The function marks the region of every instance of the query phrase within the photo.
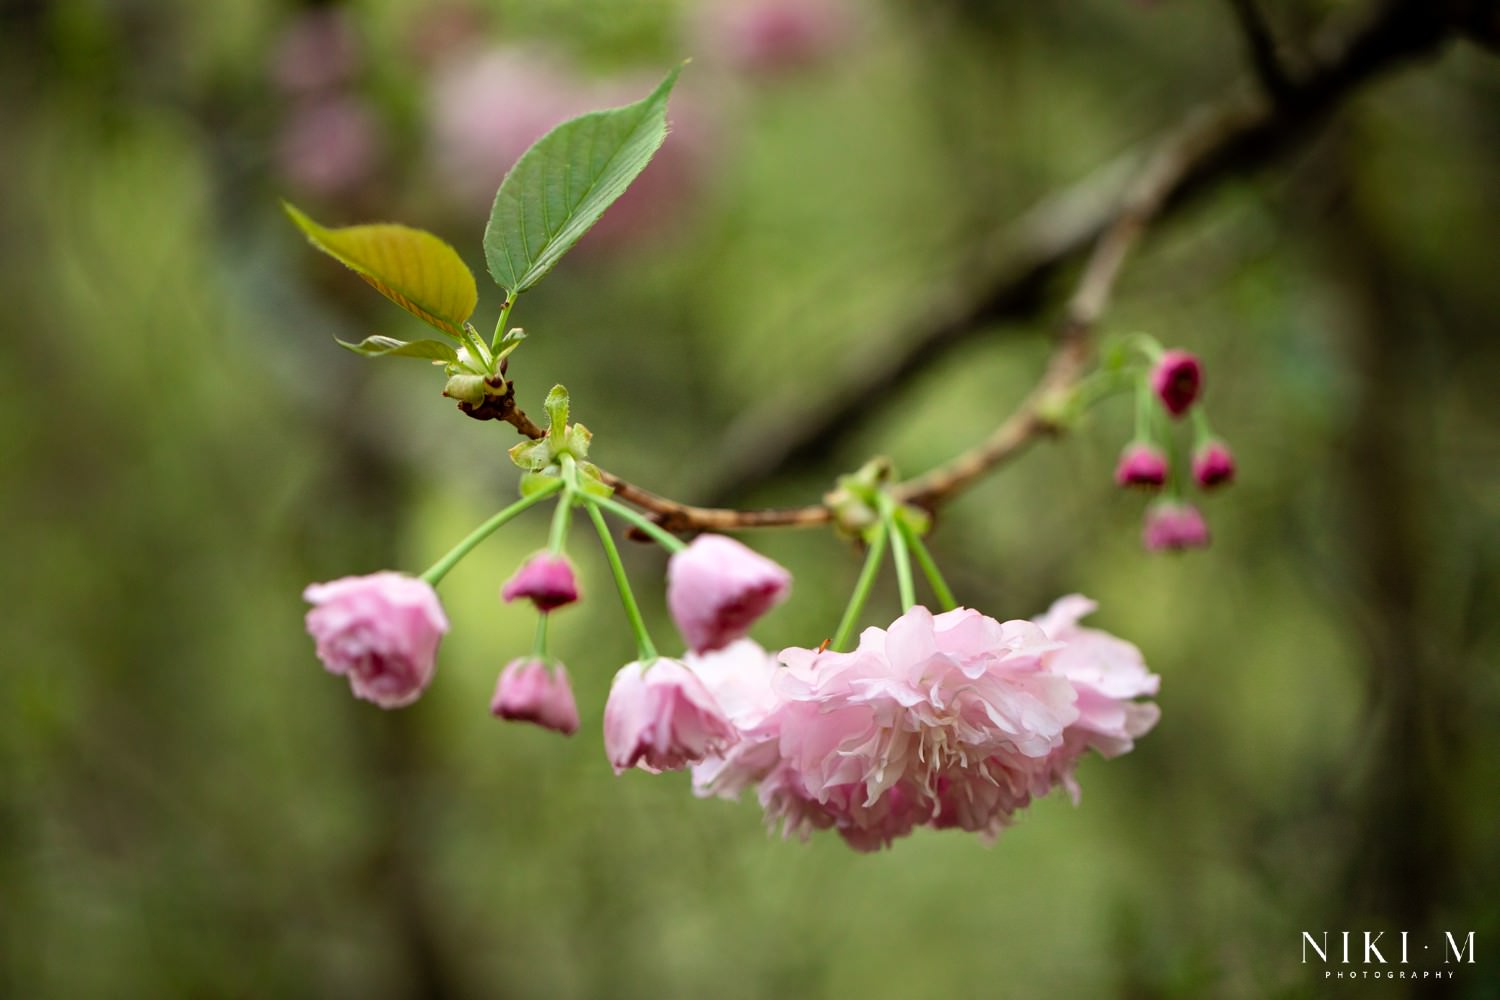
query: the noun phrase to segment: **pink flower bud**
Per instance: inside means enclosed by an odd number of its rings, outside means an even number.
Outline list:
[[[1143,532],[1143,544],[1148,551],[1180,550],[1207,546],[1209,542],[1208,528],[1200,512],[1192,504],[1171,500],[1160,500],[1147,507]]]
[[[388,571],[360,577],[350,577],[306,587],[303,598],[315,605],[306,615],[306,628],[316,642],[317,654],[331,673],[347,675],[354,695],[389,709],[404,706],[417,699],[433,677],[437,647],[449,625],[435,591],[426,581]]]
[[[571,565],[566,558],[548,553],[539,553],[526,561],[502,588],[501,597],[508,602],[523,598],[530,599],[538,610],[545,613],[574,602],[578,599],[577,585]]]
[[[649,663],[631,662],[616,674],[604,711],[604,739],[607,755],[617,774],[636,766],[653,773],[680,769],[726,749],[738,739],[738,733],[702,681],[681,662],[660,657]]]
[[[1133,486],[1154,489],[1165,483],[1168,471],[1167,459],[1160,449],[1146,442],[1136,442],[1127,446],[1122,452],[1115,471],[1115,482],[1122,487]]]
[[[718,649],[743,636],[752,623],[787,596],[792,577],[784,568],[727,536],[700,535],[684,550],[673,555],[668,566],[668,604],[672,615],[692,651],[700,653]]]
[[[491,704],[491,714],[508,720],[527,721],[566,735],[572,735],[579,728],[579,718],[575,700],[565,668],[559,665],[552,671],[542,660],[528,657],[512,660],[500,674]]]
[[[856,26],[855,9],[844,0],[715,0],[702,6],[697,32],[699,44],[712,59],[747,73],[771,75],[816,65],[827,60],[848,44]]]
[[[1163,406],[1172,417],[1180,417],[1188,410],[1201,393],[1202,373],[1200,360],[1190,352],[1176,349],[1165,351],[1151,374],[1153,390]]]
[[[1198,485],[1205,490],[1230,483],[1235,476],[1235,463],[1231,452],[1222,442],[1214,440],[1208,442],[1198,449],[1193,460],[1193,475]]]

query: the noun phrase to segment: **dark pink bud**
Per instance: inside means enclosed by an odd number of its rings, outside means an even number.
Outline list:
[[[1115,471],[1115,482],[1122,487],[1139,487],[1155,490],[1165,483],[1168,472],[1167,459],[1160,449],[1148,443],[1138,442],[1129,445],[1123,450]]]
[[[501,597],[508,602],[523,598],[530,599],[539,611],[547,612],[574,602],[579,598],[573,570],[566,558],[548,553],[540,553],[527,560],[502,588]]]
[[[560,664],[553,671],[539,658],[521,658],[509,662],[500,675],[491,704],[491,714],[509,720],[530,722],[566,735],[572,735],[579,727],[579,716],[567,673]]]
[[[1143,532],[1143,544],[1148,551],[1162,551],[1206,547],[1209,542],[1208,528],[1200,512],[1192,504],[1171,500],[1160,500],[1147,507]]]
[[[1210,441],[1198,449],[1193,459],[1193,475],[1199,486],[1206,490],[1230,483],[1235,476],[1235,464],[1232,454],[1226,445],[1218,441]]]
[[[1151,377],[1153,390],[1168,413],[1174,417],[1179,417],[1185,413],[1200,395],[1202,380],[1202,369],[1198,358],[1192,353],[1175,349],[1164,352],[1153,371]]]

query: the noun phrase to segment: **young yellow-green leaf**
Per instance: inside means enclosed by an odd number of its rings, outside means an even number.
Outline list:
[[[483,240],[488,269],[498,284],[514,296],[530,288],[546,274],[638,176],[665,139],[667,98],[680,72],[680,66],[672,70],[654,92],[641,101],[628,106],[586,114],[557,126],[528,149],[511,169],[498,189]]]
[[[355,353],[368,357],[393,356],[412,357],[454,363],[459,361],[457,352],[448,344],[433,340],[424,340],[405,342],[386,336],[374,335],[356,344],[335,339],[339,345]]]
[[[463,326],[477,305],[477,289],[473,275],[453,248],[431,233],[397,224],[370,224],[339,228],[322,227],[289,203],[283,202],[286,212],[314,246],[348,266],[383,295],[423,321],[448,334],[461,339]]]

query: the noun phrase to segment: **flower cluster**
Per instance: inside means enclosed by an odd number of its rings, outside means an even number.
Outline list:
[[[1137,338],[1148,343],[1154,361],[1139,379],[1135,436],[1121,452],[1113,475],[1118,486],[1165,494],[1147,506],[1142,532],[1143,546],[1150,551],[1179,550],[1206,546],[1210,540],[1207,524],[1198,508],[1184,498],[1166,449],[1159,443],[1167,437],[1167,424],[1191,416],[1195,440],[1190,476],[1200,490],[1208,491],[1231,483],[1235,475],[1235,462],[1227,445],[1210,431],[1202,404],[1203,367],[1196,355],[1180,349],[1162,350],[1148,337]]]
[[[1158,720],[1157,706],[1134,699],[1155,694],[1160,680],[1147,670],[1136,647],[1105,632],[1077,625],[1095,604],[1077,595],[1061,599],[1038,620],[1000,622],[964,607],[935,616],[922,606],[913,607],[887,629],[867,628],[854,652],[842,653],[793,648],[773,657],[749,640],[687,661],[721,704],[740,737],[727,751],[708,757],[692,770],[697,794],[732,797],[755,785],[769,823],[780,824],[784,835],[805,837],[813,830],[834,829],[856,850],[876,850],[919,827],[962,829],[992,839],[1031,800],[1062,784],[1077,800],[1074,768],[1090,748],[1109,758],[1127,752]]]

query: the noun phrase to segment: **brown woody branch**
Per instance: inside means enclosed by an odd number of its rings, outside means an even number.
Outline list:
[[[1121,197],[1099,197],[1099,187],[1114,184],[1120,164],[1062,196],[1025,223],[1033,242],[1008,249],[1001,272],[979,296],[941,308],[938,322],[910,336],[893,361],[858,371],[814,418],[789,427],[779,420],[753,437],[763,447],[750,461],[754,478],[825,447],[843,427],[890,396],[896,384],[932,362],[938,354],[1003,319],[1033,315],[1043,306],[1051,276],[1091,247],[1060,327],[1054,350],[1038,385],[986,440],[942,466],[894,488],[898,499],[932,509],[1042,437],[1059,431],[1050,403],[1066,396],[1086,368],[1094,330],[1107,305],[1125,260],[1152,220],[1179,209],[1225,177],[1262,166],[1304,137],[1360,85],[1401,63],[1435,51],[1454,34],[1450,14],[1474,18],[1473,7],[1497,8],[1496,0],[1432,3],[1421,0],[1387,0],[1363,28],[1327,48],[1330,53],[1274,103],[1251,96],[1243,86],[1215,105],[1193,113],[1153,145],[1150,156],[1127,158],[1143,165]],[[606,473],[605,478],[621,498],[654,515],[667,531],[684,532],[827,523],[832,515],[823,504],[749,511],[681,504]],[[503,397],[464,411],[477,419],[503,419],[529,438],[541,437],[544,431],[515,406],[512,385]],[[744,476],[734,486],[749,485]]]

